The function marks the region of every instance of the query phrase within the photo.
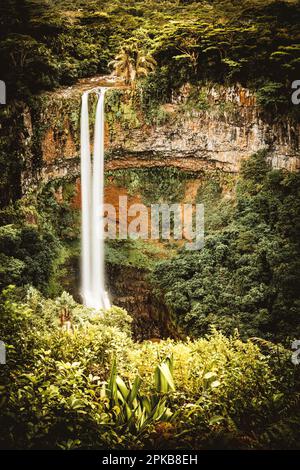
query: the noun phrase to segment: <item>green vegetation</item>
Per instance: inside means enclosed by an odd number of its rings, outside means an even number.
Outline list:
[[[148,204],[163,203],[161,202],[175,203],[181,201],[185,191],[186,183],[195,177],[195,173],[182,171],[174,167],[158,167],[154,168],[143,168],[107,171],[106,174],[106,182],[112,184],[128,189],[128,196],[141,195],[143,203]]]
[[[204,249],[198,252],[190,252],[183,250],[177,257],[160,263],[156,268],[154,275],[154,281],[163,293],[165,300],[179,323],[191,334],[196,336],[205,334],[212,324],[231,334],[236,327],[243,337],[259,336],[275,340],[285,340],[299,336],[299,292],[300,266],[299,262],[300,248],[299,244],[300,212],[299,198],[300,184],[299,174],[278,170],[272,170],[266,160],[266,155],[262,151],[244,162],[238,182],[236,200],[223,201],[218,193],[218,184],[210,182],[209,187],[204,188],[205,196],[203,200],[200,190],[199,197],[205,204],[209,200],[207,215],[207,229]]]
[[[290,362],[290,352],[266,342],[242,342],[236,333],[229,339],[213,330],[209,336],[193,341],[177,342],[169,340],[158,343],[145,342],[141,344],[133,343],[130,334],[131,318],[121,309],[114,307],[103,315],[96,315],[78,304],[66,293],[54,300],[45,299],[33,287],[27,290],[10,287],[3,291],[0,301],[1,321],[1,336],[7,345],[8,363],[0,368],[2,399],[0,403],[0,446],[6,448],[56,449],[148,448],[274,448],[299,446],[299,375]],[[68,322],[62,323],[61,308],[68,312]]]
[[[154,100],[162,101],[170,96],[172,92],[186,82],[212,81],[217,82],[239,82],[258,89],[265,88],[263,103],[271,106],[274,102],[279,109],[288,107],[290,92],[290,84],[299,70],[299,1],[262,0],[248,1],[204,1],[152,0],[147,2],[128,0],[114,0],[110,2],[99,0],[80,1],[8,0],[1,8],[1,38],[0,57],[2,62],[9,65],[2,78],[8,83],[11,95],[26,96],[31,93],[52,88],[60,84],[69,84],[80,78],[109,71],[113,65],[127,81],[134,81],[135,77],[146,75],[157,65],[156,74],[150,74],[146,80]],[[271,92],[276,89],[276,96]]]
[[[1,289],[11,283],[25,284],[28,283],[35,285],[45,291],[49,283],[51,275],[53,274],[53,266],[58,255],[58,243],[52,235],[46,233],[40,234],[36,228],[29,226],[18,227],[13,225],[1,226],[0,233],[0,257],[1,261],[0,282]]]
[[[175,246],[173,251],[168,247],[151,243],[140,239],[131,239],[125,240],[117,239],[115,240],[107,240],[105,247],[105,254],[106,262],[113,265],[124,266],[149,270],[153,270],[159,260],[163,258],[168,258],[174,254],[175,254]]]
[[[131,84],[132,87],[134,87],[137,79],[141,77],[145,77],[151,72],[155,70],[156,62],[149,53],[143,53],[139,48],[139,44],[131,44],[130,46],[128,45],[122,48],[115,58],[109,65],[113,65],[114,69],[114,73],[119,77],[123,79],[126,85]]]
[[[0,288],[2,289],[11,284],[18,286],[30,284],[38,288],[45,294],[52,296],[61,293],[63,277],[67,275],[63,266],[71,256],[79,256],[79,213],[71,204],[74,193],[74,184],[67,180],[55,180],[45,185],[41,185],[38,192],[33,192],[12,205],[8,206],[0,211],[0,258],[1,262],[0,275]],[[57,195],[58,190],[62,191],[63,201],[58,202]]]

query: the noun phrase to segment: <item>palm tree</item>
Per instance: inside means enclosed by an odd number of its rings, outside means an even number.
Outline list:
[[[128,46],[122,48],[116,57],[109,65],[113,65],[115,74],[123,79],[128,86],[130,83],[133,88],[135,85],[136,79],[143,76],[147,76],[150,72],[154,71],[155,67],[157,64],[154,58],[150,54],[143,51],[139,51],[133,47]]]

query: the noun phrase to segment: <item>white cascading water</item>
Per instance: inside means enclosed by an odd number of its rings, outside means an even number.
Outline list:
[[[89,129],[88,92],[84,92],[82,96],[81,121],[81,190],[82,212],[82,229],[81,274],[82,280],[81,291],[84,305],[97,309],[101,308],[106,309],[110,308],[110,302],[105,287],[104,254],[104,237],[103,214],[104,188],[104,108],[105,88],[98,88],[96,91],[98,95],[98,99],[96,113],[94,135],[94,141],[93,162],[91,161]]]

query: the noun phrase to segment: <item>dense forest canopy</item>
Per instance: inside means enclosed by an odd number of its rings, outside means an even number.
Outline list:
[[[110,71],[109,63],[122,48],[144,50],[153,55],[158,64],[156,75],[151,77],[153,91],[162,101],[169,96],[171,91],[187,81],[212,80],[220,82],[240,82],[259,90],[261,102],[266,106],[284,107],[289,99],[291,82],[300,70],[299,52],[300,48],[299,28],[300,18],[300,5],[298,1],[200,1],[196,2],[186,1],[91,1],[79,2],[27,0],[15,1],[10,0],[1,6],[1,62],[7,64],[3,78],[9,84],[9,94],[20,97],[57,86],[70,84],[79,78]],[[164,86],[158,87],[157,81]]]
[[[178,258],[163,262],[155,268],[154,278],[159,288],[164,292],[165,298],[180,324],[193,335],[202,335],[208,332],[211,324],[218,326],[222,331],[232,332],[236,328],[246,337],[257,336],[287,342],[299,333],[300,247],[299,243],[300,217],[300,182],[299,175],[269,168],[264,153],[258,153],[243,164],[238,185],[235,205],[220,199],[218,182],[210,181],[202,191],[199,200],[204,202],[206,210],[206,245],[201,251],[190,254],[183,250]]]

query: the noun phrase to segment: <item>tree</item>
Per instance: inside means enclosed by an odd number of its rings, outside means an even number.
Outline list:
[[[150,72],[154,71],[157,63],[150,53],[144,51],[140,51],[134,46],[127,46],[122,48],[114,60],[110,62],[110,65],[113,65],[115,74],[123,79],[127,85],[131,84],[134,88],[137,78],[147,76]]]
[[[161,262],[155,267],[153,278],[155,284],[178,323],[182,327],[191,335],[200,336],[208,332],[211,324],[230,334],[235,328],[239,329],[243,337],[258,336],[282,341],[289,336],[296,337],[300,334],[299,317],[300,268],[299,253],[300,205],[299,201],[300,183],[299,175],[282,170],[272,170],[269,165],[263,152],[259,152],[243,163],[237,187],[236,202],[229,219],[224,221],[220,228],[218,221],[215,227],[210,223],[206,232],[205,246],[201,251],[191,253],[183,250],[178,256]],[[226,212],[225,204],[215,196],[212,203],[216,207],[215,212]],[[209,220],[209,204],[205,200],[206,224]]]

